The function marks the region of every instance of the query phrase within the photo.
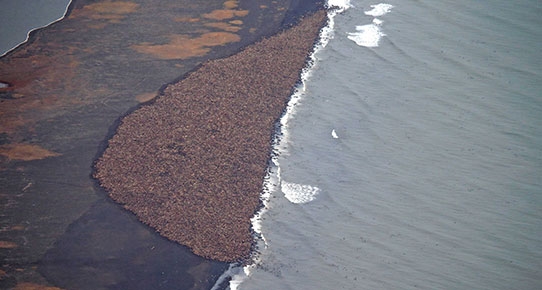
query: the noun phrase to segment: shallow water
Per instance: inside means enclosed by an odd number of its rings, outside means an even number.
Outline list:
[[[262,215],[261,230],[267,244],[262,250],[261,261],[238,288],[247,289],[541,289],[542,261],[542,148],[542,76],[540,4],[536,1],[494,1],[490,3],[463,0],[459,1],[388,1],[392,7],[383,13],[370,13],[378,2],[352,1],[352,7],[335,17],[335,36],[326,47],[316,54],[317,62],[306,84],[306,90],[288,123],[286,144],[278,159],[282,184],[271,191],[267,211]],[[320,189],[316,195],[298,188],[297,196],[309,195],[315,199],[290,199],[292,182]]]
[[[65,12],[70,0],[34,0],[25,4],[21,4],[21,0],[2,0],[0,3],[0,55],[1,55],[26,40],[28,32],[34,29],[45,26],[54,21],[61,18]]]

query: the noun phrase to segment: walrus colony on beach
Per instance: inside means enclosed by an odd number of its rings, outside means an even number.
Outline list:
[[[275,124],[283,112],[321,29],[326,22],[326,12],[322,10],[300,20],[298,24],[276,35],[249,46],[240,52],[227,58],[209,61],[177,83],[168,86],[154,102],[143,106],[123,118],[103,155],[96,162],[94,175],[114,200],[137,215],[140,220],[154,228],[163,236],[188,247],[197,255],[221,261],[237,261],[249,258],[253,244],[250,220],[260,205],[260,194],[270,155]]]

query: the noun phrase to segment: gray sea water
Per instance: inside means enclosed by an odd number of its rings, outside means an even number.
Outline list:
[[[4,54],[26,40],[27,35],[29,31],[45,26],[63,17],[65,13],[70,0],[0,0],[0,56]]]
[[[245,289],[542,289],[542,16],[542,1],[391,0],[384,3],[353,0],[350,7],[334,18],[334,37],[315,56],[317,60],[305,85],[305,90],[286,123],[287,138],[279,148],[277,186],[271,190],[266,210],[261,216],[260,227],[266,243],[262,248],[259,263],[247,268],[249,275],[232,284],[232,288]]]

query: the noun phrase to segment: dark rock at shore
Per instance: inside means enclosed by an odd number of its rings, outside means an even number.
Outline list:
[[[115,200],[137,215],[140,220],[154,228],[163,236],[187,246],[197,255],[221,261],[239,261],[249,257],[254,243],[250,220],[260,205],[260,195],[270,155],[275,125],[283,112],[321,29],[326,21],[326,12],[322,10],[300,20],[299,24],[283,32],[254,44],[227,58],[209,61],[177,83],[168,86],[160,97],[123,118],[102,157],[96,162],[94,175]]]

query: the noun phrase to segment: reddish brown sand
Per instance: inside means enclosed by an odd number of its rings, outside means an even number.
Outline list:
[[[161,235],[187,246],[200,256],[222,261],[239,261],[249,257],[253,243],[250,219],[260,205],[260,195],[270,153],[274,125],[282,113],[318,36],[318,32],[326,20],[325,10],[306,17],[297,26],[257,43],[230,57],[207,62],[180,82],[168,86],[160,97],[123,118],[103,155],[96,163],[95,176],[115,200],[137,215],[140,220],[156,229]]]

